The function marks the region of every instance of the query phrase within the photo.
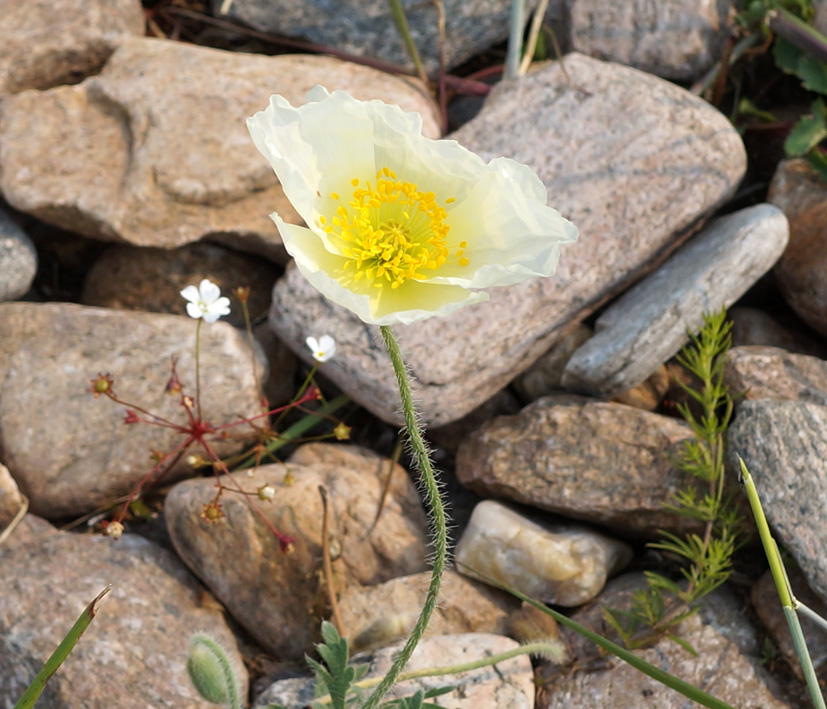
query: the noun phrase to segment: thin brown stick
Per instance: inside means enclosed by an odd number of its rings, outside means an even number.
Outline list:
[[[403,438],[399,437],[394,447],[391,458],[387,475],[383,483],[382,489],[375,517],[371,525],[368,530],[368,536],[372,533],[378,523],[384,508],[389,491],[395,466],[398,462],[401,454],[403,443]]]
[[[333,582],[333,571],[330,553],[329,534],[329,509],[326,489],[320,484],[318,488],[321,497],[323,508],[322,543],[323,568],[328,597],[330,604],[333,622],[340,636],[345,637],[345,631],[338,604],[337,596]]]

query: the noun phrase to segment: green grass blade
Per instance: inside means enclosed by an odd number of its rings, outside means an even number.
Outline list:
[[[321,408],[314,412],[306,415],[283,432],[276,438],[268,443],[261,457],[271,454],[288,444],[293,442],[316,425],[321,422],[351,400],[347,395],[341,394],[325,404]],[[234,471],[250,468],[256,465],[257,459],[254,454],[235,467]]]
[[[62,641],[46,662],[22,696],[15,705],[14,709],[29,709],[34,706],[49,679],[57,670],[72,650],[97,613],[104,597],[110,592],[112,586],[107,586],[85,609]]]
[[[712,696],[692,685],[651,664],[634,654],[564,615],[525,595],[514,589],[500,583],[471,568],[466,566],[475,575],[489,584],[498,587],[552,617],[559,623],[578,633],[655,680],[710,709],[734,709],[732,706]]]
[[[825,704],[807,647],[796,611],[799,605],[793,595],[785,568],[776,543],[771,533],[753,480],[742,458],[739,455],[740,474],[769,564],[771,572],[793,640],[795,649],[801,663],[812,702],[819,709],[825,709]]]

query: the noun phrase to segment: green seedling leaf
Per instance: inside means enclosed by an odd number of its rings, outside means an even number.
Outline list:
[[[745,97],[741,99],[738,105],[738,114],[741,116],[751,116],[767,123],[772,123],[776,122],[776,117],[770,112],[758,108],[751,99]]]
[[[804,156],[818,146],[827,136],[827,118],[824,103],[818,98],[812,105],[813,115],[802,117],[793,128],[787,138],[784,145],[787,155],[793,157]]]
[[[786,73],[800,77],[799,72],[799,62],[804,55],[803,50],[783,38],[777,38],[773,44],[773,58],[777,67]]]
[[[808,154],[806,158],[811,167],[819,174],[822,179],[827,180],[827,155],[819,149],[815,149]]]
[[[823,94],[827,94],[827,64],[811,56],[803,55],[799,61],[798,68],[798,74],[802,80],[804,87],[817,93]]]
[[[46,662],[22,696],[15,705],[14,709],[31,709],[35,704],[49,679],[58,669],[74,648],[80,638],[96,615],[106,595],[110,592],[112,586],[107,586],[86,608],[81,614],[66,636]]]

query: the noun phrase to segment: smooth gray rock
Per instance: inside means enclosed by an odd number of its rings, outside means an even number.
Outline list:
[[[595,322],[595,335],[574,353],[566,365],[562,380],[566,388],[608,398],[641,383],[681,349],[689,339],[688,332],[697,332],[702,326],[704,312],[715,312],[733,303],[753,285],[781,256],[788,240],[788,221],[778,208],[766,204],[752,207],[716,220],[684,246],[656,271],[627,292],[607,309]]]
[[[668,79],[688,81],[698,77],[720,59],[726,38],[733,31],[731,18],[732,6],[727,0],[659,0],[655,3],[644,0],[625,0],[607,3],[603,0],[564,0],[568,13],[567,39],[572,49],[595,57],[628,65]]]
[[[324,45],[355,55],[414,68],[392,15],[387,0],[247,0],[210,0],[214,13],[220,17],[222,7],[227,6],[227,15],[261,31],[302,38],[318,45]],[[447,70],[508,38],[510,0],[442,0],[445,22],[444,62]],[[411,34],[427,71],[432,72],[438,68],[439,30],[439,15],[436,6],[416,0],[403,0],[403,6]],[[528,13],[536,4],[536,0],[526,2]]]
[[[29,290],[36,274],[38,265],[38,258],[35,246],[26,234],[10,216],[6,211],[0,208],[0,301],[10,301],[18,299]]]
[[[296,105],[304,103],[308,91],[316,84],[347,90],[359,99],[381,98],[423,115],[425,134],[436,138],[440,132],[433,101],[417,88],[417,82],[322,56],[298,55],[266,56],[223,51],[190,44],[147,38],[124,39],[99,74],[76,85],[16,94],[0,104],[0,190],[11,206],[56,226],[100,240],[171,249],[206,237],[283,262],[287,257],[269,213],[277,211],[288,221],[299,222],[270,166],[255,149],[245,124],[246,118],[265,108],[271,94],[279,93]]]
[[[823,599],[827,600],[827,461],[827,407],[804,402],[761,399],[742,402],[737,416],[728,433],[728,457],[733,469],[739,470],[738,457],[742,458],[754,479],[767,518],[775,533],[777,541],[792,554],[811,586]]]
[[[50,678],[37,705],[51,709],[106,709],[124,707],[163,709],[206,709],[216,706],[200,698],[186,672],[189,637],[198,632],[208,632],[223,646],[240,680],[242,696],[246,696],[247,673],[223,614],[215,604],[204,603],[203,588],[174,554],[137,535],[125,534],[117,542],[107,537],[59,532],[42,519],[28,515],[0,548],[0,678],[0,706],[12,707],[83,610],[109,583],[113,588],[99,608],[99,612],[58,672]]]
[[[577,243],[565,245],[555,276],[491,291],[491,301],[467,307],[446,318],[437,318],[397,328],[404,357],[418,383],[417,392],[422,420],[435,427],[460,418],[486,400],[534,362],[584,316],[646,270],[662,252],[675,246],[703,216],[727,199],[742,177],[745,161],[743,143],[726,118],[698,98],[672,84],[633,69],[572,54],[565,58],[566,75],[557,63],[549,63],[517,82],[502,83],[493,91],[480,115],[451,137],[488,159],[505,154],[534,168],[548,189],[550,203],[581,229]],[[325,365],[325,374],[361,404],[386,421],[400,422],[395,377],[377,332],[340,307],[327,302],[296,271],[290,270],[276,285],[270,322],[281,338],[305,357],[304,338],[324,331],[339,342],[339,354]]]

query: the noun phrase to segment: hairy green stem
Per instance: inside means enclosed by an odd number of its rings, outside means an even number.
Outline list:
[[[549,656],[561,658],[566,654],[561,642],[555,643],[535,642],[472,661],[446,666],[424,668],[400,673],[398,678],[399,682],[420,678],[450,675],[466,672],[497,664],[521,655]],[[375,686],[381,681],[382,677],[373,677],[356,682],[353,686],[365,689]],[[321,704],[330,704],[331,700],[329,695],[316,700]]]
[[[396,339],[390,327],[382,325],[381,332],[396,375],[407,433],[416,461],[432,516],[434,556],[431,580],[419,618],[403,648],[398,655],[391,668],[365,703],[362,709],[374,709],[396,680],[404,668],[422,637],[426,629],[437,602],[447,555],[447,526],[444,506],[436,476],[421,429],[418,423],[408,374]]]

